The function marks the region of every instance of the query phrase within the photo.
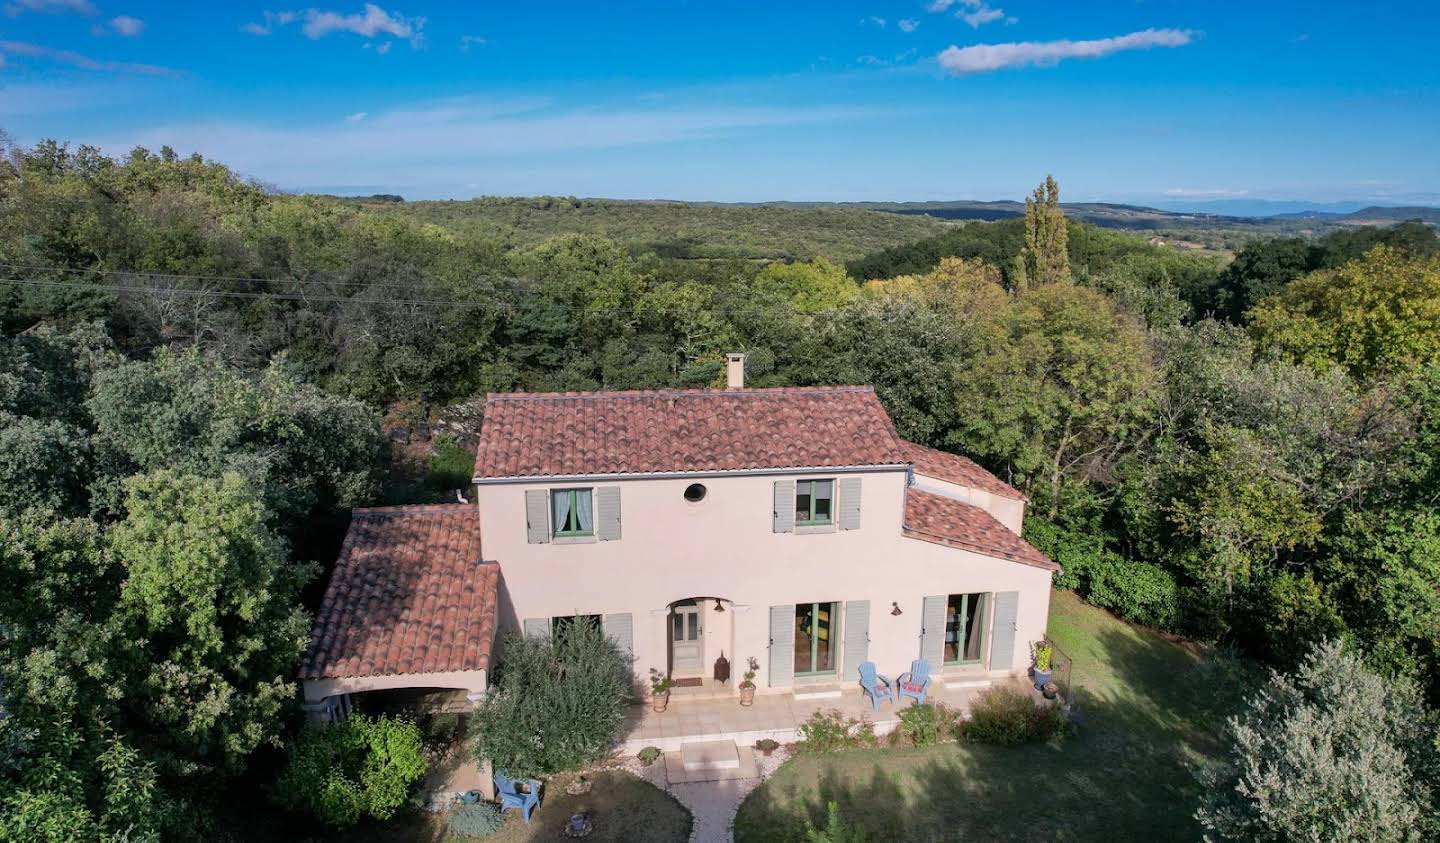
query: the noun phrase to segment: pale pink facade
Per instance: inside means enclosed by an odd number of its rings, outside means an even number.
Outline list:
[[[969,503],[1018,534],[1023,518],[1025,501],[915,473],[908,465],[680,474],[636,477],[606,476],[533,479],[476,478],[484,558],[499,563],[502,627],[577,615],[628,616],[635,675],[642,680],[651,668],[671,673],[672,605],[694,599],[702,609],[703,676],[722,653],[732,666],[732,688],[748,656],[760,661],[756,682],[762,692],[855,680],[860,647],[854,635],[847,642],[847,608],[868,601],[863,656],[892,676],[904,671],[922,652],[924,598],[949,595],[986,594],[980,661],[943,668],[946,675],[1000,676],[1024,673],[1030,663],[1030,644],[1044,636],[1053,570],[905,535],[906,495],[910,486]],[[526,495],[576,487],[619,489],[619,537],[534,540],[527,518]],[[846,530],[836,526],[777,532],[775,518],[776,481],[860,479],[859,525]],[[789,652],[772,652],[772,607],[834,602],[828,635],[830,673],[791,677],[772,669],[772,659],[791,659]],[[1016,599],[1013,629],[995,630],[994,595],[1008,593]],[[694,482],[706,486],[705,499],[690,503],[683,493]],[[997,656],[993,642],[1007,638],[1009,657]]]

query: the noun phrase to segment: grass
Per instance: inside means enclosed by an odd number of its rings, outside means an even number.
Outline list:
[[[1130,625],[1064,591],[1053,592],[1049,628],[1051,637],[1074,660],[1072,679],[1083,720],[1076,734],[1056,743],[1011,748],[949,744],[924,749],[890,748],[796,756],[745,800],[735,823],[738,842],[802,839],[805,820],[823,828],[827,802],[837,802],[843,818],[869,838],[919,841],[1012,839],[1081,840],[1196,840],[1202,835],[1192,816],[1199,795],[1192,769],[1217,751],[1216,728],[1248,687],[1247,668],[1229,659],[1169,641],[1155,632]]]
[[[504,826],[495,834],[482,839],[487,843],[524,843],[565,839],[561,831],[571,815],[580,811],[592,812],[595,829],[586,839],[592,843],[671,843],[688,840],[693,822],[690,812],[673,797],[648,782],[624,772],[600,772],[587,775],[594,783],[590,793],[571,797],[564,789],[570,776],[557,776],[547,782],[541,807],[535,810],[528,826],[517,811],[506,811]],[[328,843],[359,843],[364,840],[379,843],[467,843],[472,839],[448,833],[445,815],[424,813],[402,816],[384,824],[370,823],[326,839]]]

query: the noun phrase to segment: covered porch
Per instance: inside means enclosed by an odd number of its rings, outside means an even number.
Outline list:
[[[727,693],[719,695],[714,687],[673,689],[666,712],[655,712],[649,704],[632,706],[626,717],[621,740],[622,753],[629,755],[651,745],[666,751],[680,750],[683,744],[719,740],[732,740],[744,747],[767,737],[782,744],[798,741],[800,726],[817,712],[834,709],[849,717],[863,717],[873,724],[877,735],[888,734],[898,726],[900,707],[886,700],[874,711],[868,698],[863,695],[857,682],[797,686],[793,691],[756,694],[753,706],[740,706],[737,697]],[[939,702],[968,715],[971,703],[980,692],[1005,684],[1040,697],[1028,680],[1018,677],[991,677],[936,674],[926,702]],[[901,705],[912,705],[914,700],[906,699]]]

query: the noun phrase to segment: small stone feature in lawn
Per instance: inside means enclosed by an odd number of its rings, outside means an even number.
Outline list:
[[[565,789],[568,794],[574,796],[582,795],[588,793],[592,788],[593,782],[582,774],[578,776],[573,780],[566,784]]]
[[[583,838],[589,836],[594,830],[592,815],[588,812],[579,812],[570,816],[564,830],[565,836],[571,838]]]

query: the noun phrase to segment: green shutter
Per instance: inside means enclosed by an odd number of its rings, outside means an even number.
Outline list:
[[[597,487],[595,491],[596,509],[596,536],[600,541],[621,539],[621,496],[619,487]]]
[[[540,490],[526,490],[525,495],[525,510],[527,522],[527,542],[532,543],[547,543],[550,539],[549,514],[549,502],[547,490]]]
[[[1018,592],[995,592],[993,614],[993,635],[991,649],[990,669],[1010,671],[1014,669],[1015,646],[1018,612]]]
[[[924,596],[922,608],[922,628],[920,657],[928,661],[933,668],[938,670],[942,664],[946,614],[947,595]]]
[[[769,686],[774,687],[785,687],[793,684],[794,666],[795,605],[771,606],[770,613],[770,653]]]
[[[619,614],[611,614],[603,616],[602,623],[605,635],[628,659],[633,658],[633,627],[632,616],[629,612]]]
[[[868,659],[869,627],[869,615],[870,605],[869,601],[862,600],[845,602],[844,627],[844,647],[843,658],[847,673],[858,678],[858,667]]]
[[[795,523],[795,480],[779,480],[774,482],[773,529],[775,533],[788,533],[794,531]]]
[[[549,637],[551,622],[551,618],[527,618],[523,620],[523,634],[527,637]]]
[[[839,490],[838,511],[838,527],[843,530],[853,530],[860,528],[861,502],[861,477],[842,477],[838,483]]]

